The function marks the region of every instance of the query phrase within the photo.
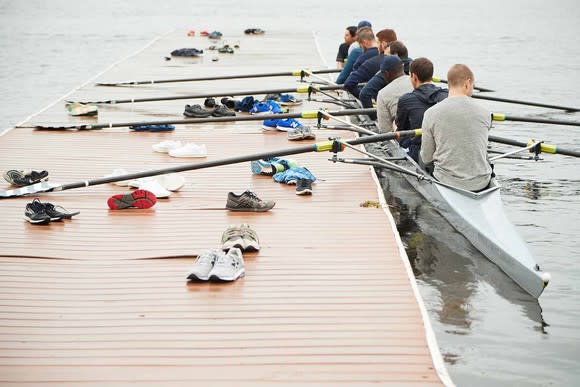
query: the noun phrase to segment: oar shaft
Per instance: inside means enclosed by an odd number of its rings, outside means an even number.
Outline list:
[[[199,77],[189,78],[167,79],[155,80],[131,81],[109,82],[111,83],[104,82],[96,83],[96,85],[105,86],[129,85],[152,84],[172,83],[183,82],[210,81],[217,80],[242,79],[254,78],[277,77],[288,76],[303,77],[308,76],[309,73],[314,74],[324,74],[340,72],[340,69],[324,69],[322,70],[300,70],[281,72],[246,74],[218,76]]]
[[[558,105],[547,104],[534,102],[524,101],[504,98],[488,96],[486,95],[474,94],[471,98],[493,101],[499,102],[516,104],[554,109],[563,110],[570,112],[576,112],[580,111],[580,108],[569,107]]]
[[[65,184],[55,189],[55,191],[60,191],[121,181],[179,172],[202,169],[233,164],[255,160],[313,152],[319,152],[332,151],[335,145],[334,140],[330,140],[303,146],[299,146],[280,150],[264,152],[255,154],[234,157],[192,164],[187,164],[119,176],[105,177],[91,180]],[[345,142],[351,145],[356,145],[374,142],[385,141],[392,139],[397,139],[407,136],[416,136],[418,132],[413,130],[389,133],[363,137]]]
[[[553,145],[541,143],[541,151],[544,153],[558,154],[572,156],[576,157],[580,157],[580,152],[578,151],[566,149]],[[521,147],[526,147],[530,144],[506,138],[490,135],[488,136],[489,141],[503,144]]]
[[[175,119],[140,122],[125,122],[97,124],[86,124],[57,127],[51,126],[36,126],[35,129],[79,129],[84,130],[134,126],[145,125],[151,125],[192,124],[213,123],[235,122],[248,121],[262,121],[268,119],[281,119],[292,118],[317,119],[319,111],[303,111],[305,112],[274,114],[262,114],[226,117],[197,118],[187,119]],[[341,110],[329,112],[336,116],[342,116],[358,114],[369,114],[376,110],[372,108],[366,109],[355,109]]]
[[[580,126],[580,122],[576,121],[564,120],[544,119],[540,118],[524,117],[510,116],[500,113],[492,113],[492,117],[494,121],[514,121],[536,123],[540,123],[561,125],[574,126]]]
[[[330,86],[322,86],[304,85],[300,87],[259,90],[227,91],[199,94],[172,96],[143,98],[121,99],[115,100],[115,99],[99,101],[66,101],[69,102],[77,102],[85,104],[111,104],[134,103],[160,101],[207,98],[211,97],[226,96],[259,95],[275,93],[307,93],[310,91],[315,92],[318,90],[339,90],[344,88],[344,85]]]

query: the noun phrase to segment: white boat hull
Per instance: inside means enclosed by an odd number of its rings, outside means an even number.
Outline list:
[[[498,266],[523,289],[535,298],[539,298],[549,281],[549,274],[542,272],[535,261],[526,244],[519,235],[510,221],[506,217],[501,198],[500,185],[493,180],[491,187],[479,193],[475,193],[459,189],[454,189],[426,180],[420,180],[413,176],[404,174],[407,181],[440,212],[443,217],[460,233],[466,237],[479,251]],[[396,141],[391,141],[385,149],[390,156],[399,157],[405,157],[405,160],[395,162],[401,166],[421,174],[426,174],[399,146]]]

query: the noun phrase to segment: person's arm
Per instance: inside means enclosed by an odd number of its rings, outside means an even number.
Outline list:
[[[425,113],[422,124],[422,138],[420,154],[420,158],[421,162],[427,165],[433,162],[433,157],[435,150],[436,145],[433,134],[434,125],[434,121],[432,117],[432,111],[427,110]]]
[[[396,119],[395,120],[397,128],[397,131],[410,130],[409,115],[409,111],[407,107],[408,103],[408,99],[406,93],[400,97],[398,103]],[[405,138],[400,139],[399,143],[402,147],[407,148],[412,144],[410,139],[405,137]]]
[[[362,50],[359,48],[354,48],[348,56],[346,62],[335,83],[340,84],[344,84],[348,76],[351,74],[353,65],[361,54]]]
[[[348,77],[344,83],[344,88],[356,98],[358,99],[359,97],[360,90],[358,86],[358,84],[360,81],[360,75],[359,71],[353,71]]]

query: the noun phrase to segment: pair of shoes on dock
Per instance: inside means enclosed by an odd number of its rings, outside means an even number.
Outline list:
[[[235,116],[235,112],[231,110],[225,105],[217,105],[214,109],[210,110],[204,108],[198,104],[193,105],[186,105],[184,110],[183,115],[187,117],[198,118],[206,118],[210,116],[217,117],[226,117]]]
[[[155,152],[162,153],[167,153],[172,157],[195,158],[202,158],[207,157],[207,149],[205,144],[200,145],[190,142],[182,143],[181,141],[177,141],[167,140],[153,145],[152,148]]]
[[[222,250],[226,251],[234,247],[238,248],[243,251],[259,251],[260,249],[259,239],[257,233],[247,224],[242,224],[239,226],[230,226],[223,232],[221,240],[222,246]]]
[[[38,183],[43,181],[47,181],[49,173],[45,170],[39,172],[35,171],[25,172],[21,170],[9,170],[4,173],[4,179],[10,184],[15,186],[22,187]]]
[[[36,197],[32,202],[27,204],[25,208],[25,218],[29,223],[38,225],[43,224],[48,224],[54,221],[59,221],[63,219],[70,219],[74,216],[80,213],[79,211],[71,212],[60,206],[47,202],[43,203]]]
[[[198,256],[191,271],[187,274],[187,279],[191,281],[203,281],[226,282],[231,282],[236,280],[241,277],[245,276],[245,267],[242,253],[239,248],[233,247],[225,253],[220,250],[214,249],[206,251]]]

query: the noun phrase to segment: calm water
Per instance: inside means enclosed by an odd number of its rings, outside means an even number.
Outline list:
[[[39,1],[0,0],[0,130],[11,127],[161,34],[177,29],[220,30],[226,35],[251,27],[283,31],[317,31],[325,59],[332,64],[344,27],[366,17],[378,28],[393,27],[409,48],[411,57],[426,56],[434,60],[437,74],[444,77],[448,66],[461,61],[474,69],[478,84],[495,89],[499,96],[580,107],[580,11],[574,0],[536,1],[471,1],[467,0],[386,2],[358,1],[279,2],[247,1],[121,1],[77,2],[70,0]],[[450,228],[432,209],[396,178],[384,182],[398,196],[390,198],[428,310],[452,378],[459,386],[580,385],[580,264],[579,223],[580,195],[580,160],[557,156],[547,156],[540,162],[513,160],[497,162],[496,170],[505,189],[503,195],[507,212],[544,269],[552,274],[552,283],[538,302],[529,297]],[[580,150],[578,127],[498,124],[493,134],[524,140],[533,138]],[[516,105],[488,104],[490,110],[511,114],[580,120],[580,115]],[[291,56],[279,70],[293,69]]]

